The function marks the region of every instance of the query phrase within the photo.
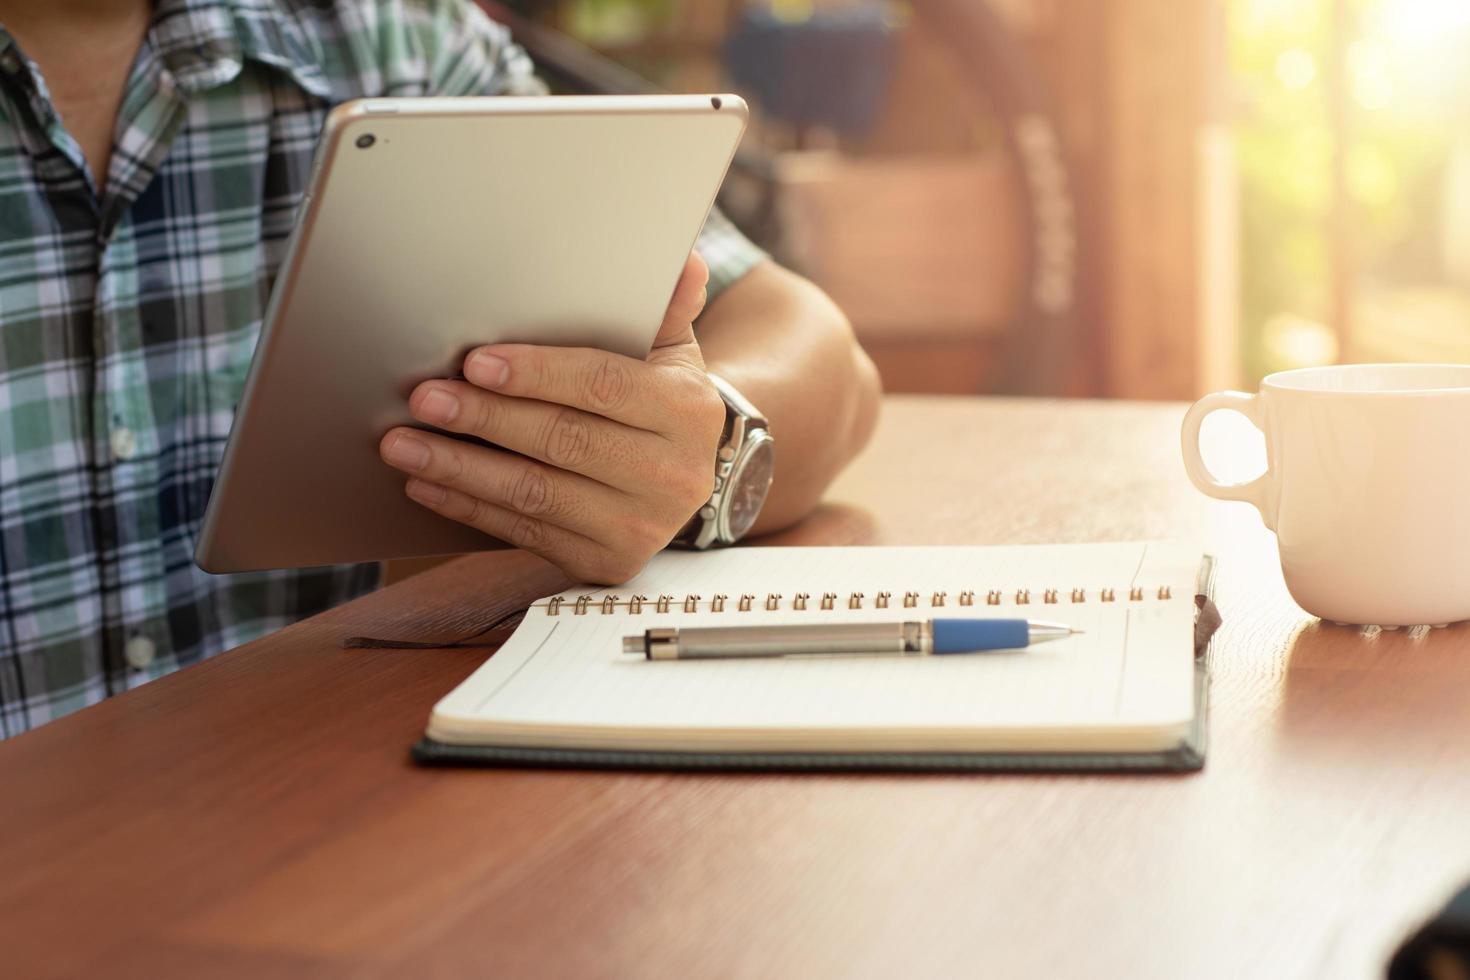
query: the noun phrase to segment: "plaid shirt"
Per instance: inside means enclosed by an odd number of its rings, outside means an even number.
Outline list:
[[[466,0],[161,0],[126,85],[104,191],[49,100],[44,78],[0,27],[0,736],[11,735],[374,589],[380,576],[376,565],[221,576],[205,575],[191,561],[196,537],[325,114],[333,104],[354,97],[543,92],[523,51]],[[716,292],[758,262],[762,254],[716,216],[701,239]]]

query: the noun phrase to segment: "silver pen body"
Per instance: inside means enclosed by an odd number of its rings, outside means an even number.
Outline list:
[[[713,626],[694,629],[650,629],[642,635],[623,638],[623,652],[647,655],[648,660],[717,660],[724,657],[790,657],[803,654],[867,654],[904,657],[920,657],[933,653],[933,635],[928,623],[831,623],[816,629],[808,623],[801,626]]]
[[[928,622],[830,624],[815,628],[811,625],[718,627],[683,629],[660,628],[648,630],[642,635],[624,637],[623,652],[643,655],[652,660],[743,658],[822,654],[925,656],[932,653],[932,630]]]

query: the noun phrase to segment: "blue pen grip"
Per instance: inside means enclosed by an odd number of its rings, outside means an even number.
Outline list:
[[[934,619],[932,623],[934,654],[964,653],[986,650],[1019,649],[1029,646],[1029,626],[1027,621],[1018,619]]]

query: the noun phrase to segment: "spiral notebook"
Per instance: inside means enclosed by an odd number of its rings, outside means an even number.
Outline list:
[[[754,548],[660,554],[639,577],[616,589],[576,588],[534,603],[509,641],[437,706],[414,756],[421,762],[658,768],[1192,769],[1203,764],[1208,657],[1195,644],[1196,595],[1208,593],[1213,564],[1198,551],[1175,541],[1003,547]],[[791,657],[771,660],[651,661],[622,652],[622,638],[653,627],[923,620],[942,615],[1056,620],[1086,631],[1064,640],[1011,652],[943,657]]]

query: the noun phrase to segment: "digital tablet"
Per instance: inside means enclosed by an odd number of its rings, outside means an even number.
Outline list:
[[[432,513],[404,496],[404,477],[378,457],[379,439],[396,424],[420,425],[408,413],[408,394],[424,379],[456,376],[469,349],[496,341],[592,347],[645,357],[747,122],[747,106],[737,95],[689,96],[410,98],[360,100],[340,105],[329,114],[283,268],[278,278],[196,547],[196,562],[210,573],[307,566],[472,551],[502,546],[485,534]]]

